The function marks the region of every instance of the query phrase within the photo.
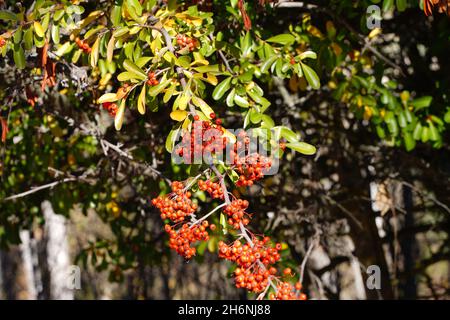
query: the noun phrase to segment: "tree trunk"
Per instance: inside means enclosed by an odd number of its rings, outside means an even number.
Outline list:
[[[70,263],[66,224],[66,218],[61,215],[56,215],[49,201],[44,201],[41,206],[45,219],[45,232],[47,243],[47,260],[50,276],[50,295],[51,299],[60,300],[72,300],[74,296],[73,290],[68,287],[69,281]]]
[[[30,235],[30,230],[21,230],[20,233],[21,244],[20,246],[22,258],[23,267],[28,295],[27,299],[32,300],[38,299],[39,294],[42,290],[42,282],[41,282],[39,266],[36,249],[36,244],[34,239]]]

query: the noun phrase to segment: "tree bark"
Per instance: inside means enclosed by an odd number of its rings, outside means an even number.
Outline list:
[[[47,243],[47,260],[50,276],[50,295],[51,299],[60,300],[73,300],[74,296],[73,289],[69,288],[69,279],[70,263],[66,223],[66,219],[64,216],[55,214],[51,204],[49,201],[43,201],[41,207],[45,220],[45,232]]]

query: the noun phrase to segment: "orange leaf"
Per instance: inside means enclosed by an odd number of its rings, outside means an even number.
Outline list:
[[[0,116],[0,121],[2,129],[1,141],[4,143],[6,140],[7,133],[9,132],[8,125],[7,127],[7,122],[1,117]]]

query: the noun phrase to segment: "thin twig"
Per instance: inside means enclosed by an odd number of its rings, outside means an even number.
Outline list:
[[[308,260],[312,252],[312,251],[317,244],[318,241],[316,237],[312,242],[309,247],[301,264],[300,269],[300,277],[299,281],[302,285],[303,281],[305,268]]]
[[[8,197],[3,199],[3,201],[7,201],[24,197],[31,194],[45,189],[52,188],[59,184],[79,180],[75,177],[70,177],[72,178],[65,178],[61,180],[55,181],[54,182],[39,186],[40,187],[35,187],[27,191],[14,195]]]
[[[225,182],[224,175],[221,174],[215,165],[211,165],[212,170],[213,170],[216,175],[220,180],[221,186],[223,190],[224,198],[225,202],[227,205],[231,203],[228,193],[228,191]]]

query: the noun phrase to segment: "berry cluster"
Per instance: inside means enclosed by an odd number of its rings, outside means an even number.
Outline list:
[[[269,295],[269,299],[272,300],[306,300],[307,298],[305,294],[298,291],[302,288],[300,284],[300,286],[298,282],[295,287],[291,284],[287,282],[281,282],[281,283],[277,285],[277,288],[276,293],[272,293]],[[299,287],[300,289],[296,289]]]
[[[159,196],[158,198],[152,199],[152,204],[160,210],[162,219],[169,219],[174,222],[180,222],[184,221],[186,217],[194,213],[197,209],[197,204],[191,202],[191,191],[184,191],[184,184],[178,181],[173,181],[172,186],[173,198]]]
[[[78,47],[84,51],[82,52],[89,54],[91,52],[91,48],[88,43],[85,42],[78,37],[77,37],[75,41]]]
[[[266,266],[273,264],[280,260],[280,255],[278,251],[281,249],[281,244],[278,244],[274,247],[268,247],[267,245],[270,240],[267,236],[262,240],[258,240],[255,236],[253,239],[253,246],[246,244],[243,245],[239,240],[234,242],[231,246],[227,245],[223,242],[219,242],[219,257],[236,262],[237,265],[245,269],[250,268],[258,260]]]
[[[228,223],[235,229],[240,229],[240,225],[241,221],[244,226],[245,226],[249,224],[250,220],[248,217],[243,217],[246,215],[248,216],[245,211],[247,208],[249,204],[247,200],[246,200],[236,199],[238,200],[233,200],[223,211],[228,217]]]
[[[265,270],[259,267],[255,267],[254,270],[246,269],[237,267],[234,272],[235,278],[235,283],[237,288],[244,288],[255,293],[263,291],[267,287],[269,280],[269,276],[271,275],[269,270]]]
[[[234,272],[236,287],[241,288],[245,288],[254,292],[259,292],[264,290],[267,286],[271,277],[273,277],[277,272],[276,268],[268,266],[275,263],[280,259],[280,255],[278,252],[281,248],[281,244],[277,244],[274,248],[266,246],[271,239],[265,236],[262,241],[254,237],[252,241],[252,245],[246,244],[243,245],[240,241],[236,241],[231,245],[226,245],[222,240],[219,244],[219,257],[235,262],[238,266]]]
[[[181,145],[176,150],[177,154],[183,157],[185,164],[194,163],[194,159],[202,159],[203,156],[211,157],[225,149],[229,139],[223,135],[225,131],[218,121],[214,124],[207,121],[197,121],[194,116],[194,120],[191,132],[187,132],[183,135]]]
[[[196,248],[192,247],[191,244],[197,241],[208,241],[209,237],[208,233],[205,229],[209,226],[207,221],[203,221],[201,225],[196,225],[190,226],[186,223],[177,231],[173,229],[170,225],[166,225],[165,228],[166,232],[168,233],[170,238],[169,243],[169,247],[174,250],[180,255],[187,259],[192,258],[196,252]]]
[[[118,108],[117,104],[109,102],[106,102],[102,104],[103,109],[107,110],[109,114],[114,118],[117,112]]]
[[[149,72],[148,75],[147,85],[151,86],[155,86],[159,84],[159,82],[156,78],[156,76],[154,72]]]
[[[0,35],[0,48],[4,46],[6,44],[6,40],[2,37]]]
[[[236,170],[240,175],[239,179],[236,184],[238,186],[252,186],[255,181],[263,178],[265,173],[272,165],[270,158],[263,156],[259,154],[255,153],[256,154],[251,154],[243,158],[237,158]]]
[[[190,38],[184,35],[180,35],[179,33],[176,38],[177,44],[181,47],[179,48],[183,48],[187,47],[191,52],[195,50],[196,49],[198,45],[198,41],[196,39]]]
[[[198,186],[200,190],[208,192],[209,195],[214,199],[219,199],[223,200],[224,199],[224,195],[222,187],[220,183],[214,182],[210,180],[206,180],[206,181],[200,179],[198,182]]]

